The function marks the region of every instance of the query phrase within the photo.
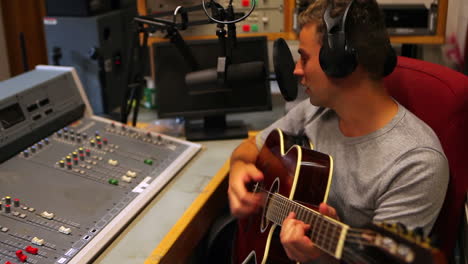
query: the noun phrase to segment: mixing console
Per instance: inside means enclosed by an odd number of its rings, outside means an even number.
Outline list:
[[[159,134],[141,130],[92,115],[75,72],[72,68],[43,66],[0,84],[0,157],[2,161],[0,167],[0,263],[85,263],[91,261],[110,241],[200,149],[200,145]]]

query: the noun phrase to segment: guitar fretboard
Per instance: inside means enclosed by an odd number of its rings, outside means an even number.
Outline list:
[[[310,224],[310,232],[309,236],[316,246],[329,254],[339,259],[340,258],[346,233],[349,227],[310,209],[277,193],[269,194],[269,199],[267,207],[266,218],[277,225],[281,226],[284,220],[286,219],[290,212],[296,212],[296,219],[300,220],[307,224]]]

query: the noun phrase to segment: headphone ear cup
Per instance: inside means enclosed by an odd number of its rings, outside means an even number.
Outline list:
[[[345,77],[350,74],[356,69],[357,65],[357,59],[354,50],[347,48],[343,51],[332,51],[328,46],[325,41],[320,50],[319,55],[319,62],[322,69],[328,76],[335,78],[341,78]]]
[[[395,51],[391,45],[389,45],[388,53],[385,61],[383,73],[383,77],[387,76],[391,74],[395,68],[397,63],[397,56]]]

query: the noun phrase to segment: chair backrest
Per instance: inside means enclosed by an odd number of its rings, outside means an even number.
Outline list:
[[[450,181],[443,207],[440,213],[433,230],[437,238],[437,244],[447,257],[451,259],[459,230],[465,196],[468,188],[468,77],[456,71],[440,65],[400,56],[394,72],[384,79],[385,85],[390,94],[401,104],[429,125],[438,136],[448,160],[450,168]]]

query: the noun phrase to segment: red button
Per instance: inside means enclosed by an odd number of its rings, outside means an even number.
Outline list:
[[[250,0],[242,0],[242,5],[243,7],[247,7],[250,6]]]
[[[250,32],[251,28],[249,24],[246,24],[242,26],[242,30],[245,32]]]
[[[35,248],[31,246],[27,246],[25,249],[25,251],[31,254],[35,254],[34,255],[38,254],[38,248]]]

